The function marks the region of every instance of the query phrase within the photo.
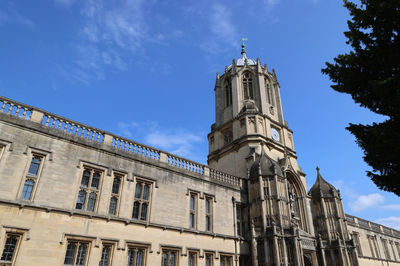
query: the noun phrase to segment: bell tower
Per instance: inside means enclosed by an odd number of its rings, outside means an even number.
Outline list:
[[[208,135],[209,147],[208,164],[212,167],[247,179],[251,159],[256,155],[261,155],[261,143],[265,146],[266,153],[275,160],[282,159],[286,151],[296,169],[301,171],[297,165],[292,133],[283,117],[280,92],[280,86],[274,69],[271,73],[266,65],[262,66],[259,59],[255,60],[248,57],[243,43],[239,60],[233,59],[231,66],[226,66],[223,75],[217,74],[215,85],[215,122],[211,127],[211,131]]]

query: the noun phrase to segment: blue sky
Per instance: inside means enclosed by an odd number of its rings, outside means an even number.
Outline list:
[[[350,96],[337,93],[330,88],[330,81],[320,71],[324,64],[338,54],[348,51],[343,33],[346,29],[347,12],[340,1],[320,0],[297,0],[231,1],[209,0],[200,1],[116,0],[66,0],[18,1],[0,0],[0,94],[5,96],[49,111],[206,164],[208,149],[206,136],[214,119],[214,85],[216,72],[223,72],[225,65],[230,65],[233,58],[240,58],[240,38],[247,37],[247,55],[275,69],[280,83],[284,115],[294,133],[294,141],[300,164],[307,176],[309,189],[316,177],[315,166],[319,166],[325,179],[341,189],[345,211],[351,214],[400,229],[400,198],[379,190],[364,174],[369,169],[362,159],[362,152],[354,141],[354,137],[344,129],[348,123],[370,123],[385,119],[354,104]]]

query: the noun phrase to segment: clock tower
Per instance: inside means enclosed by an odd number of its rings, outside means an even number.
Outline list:
[[[244,178],[248,177],[250,167],[256,156],[261,155],[263,151],[276,162],[287,156],[295,171],[304,177],[297,163],[293,140],[293,134],[283,116],[280,92],[280,86],[275,71],[270,72],[266,65],[262,66],[259,59],[255,60],[247,57],[245,47],[242,43],[241,59],[234,60],[230,66],[226,66],[223,75],[217,74],[215,88],[215,109],[216,121],[211,127],[211,131],[208,136],[209,146],[208,164],[212,167]]]

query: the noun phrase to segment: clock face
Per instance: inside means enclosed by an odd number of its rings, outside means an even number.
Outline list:
[[[277,129],[273,128],[271,128],[271,135],[273,139],[274,140],[278,142],[280,142],[280,135]]]

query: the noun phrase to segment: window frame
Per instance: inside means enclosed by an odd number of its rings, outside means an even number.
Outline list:
[[[231,82],[229,77],[228,76],[225,80],[224,85],[224,107],[227,108],[231,106],[233,102],[232,96],[233,98],[232,87],[232,82]]]
[[[104,266],[111,266],[112,264],[114,252],[115,247],[115,243],[107,241],[102,241],[102,247],[100,257],[99,266],[103,266],[105,264],[102,264],[103,257],[103,253],[104,247],[109,247],[110,249],[110,251],[107,264]]]
[[[242,95],[244,100],[254,100],[254,88],[253,73],[247,70],[242,73],[242,87],[243,95]],[[245,76],[248,74],[248,77]]]
[[[76,200],[74,205],[74,209],[76,210],[94,213],[97,213],[100,197],[104,175],[104,170],[87,165],[84,165],[80,175],[78,191],[76,196]],[[96,201],[93,207],[93,210],[88,210],[90,196],[93,192],[96,196]],[[78,201],[80,197],[80,192],[82,191],[86,192],[85,193],[85,197],[82,206],[82,208],[77,208]],[[97,186],[97,188],[92,187],[93,181],[93,177],[95,173],[99,173],[99,178]],[[83,185],[83,180],[85,172],[85,171],[89,171],[89,177],[87,185]]]
[[[200,195],[196,192],[190,191],[189,194],[189,224],[188,228],[193,230],[197,230],[198,226],[198,197],[199,199],[198,195]],[[193,210],[192,207],[192,198],[193,200]],[[193,220],[192,222],[192,218],[193,216]],[[193,221],[193,225],[192,223]]]
[[[214,257],[215,257],[213,252],[209,252],[205,251],[204,254],[205,266],[213,266],[214,264]],[[211,259],[210,258],[210,263],[211,264],[207,265],[207,261],[208,255]]]
[[[11,230],[13,231],[6,231],[4,235],[4,238],[2,242],[0,242],[1,253],[0,254],[0,264],[5,266],[9,266],[14,265],[17,257],[18,256],[19,248],[21,244],[23,236],[23,232],[18,232],[20,231],[13,232],[16,230]],[[7,242],[9,236],[15,236],[17,237],[17,241],[15,245],[14,244],[14,249],[12,255],[11,260],[3,260],[2,261],[5,250]]]
[[[220,254],[219,258],[220,262],[220,266],[233,266],[233,256],[228,254]],[[226,264],[227,263],[229,264]]]
[[[245,223],[245,210],[243,205],[237,202],[235,206],[236,207],[235,211],[236,213],[235,217],[236,227],[236,232],[237,236],[241,237],[245,237],[246,232]]]
[[[122,190],[123,188],[124,179],[126,175],[118,172],[114,172],[113,175],[112,183],[111,187],[110,198],[108,202],[109,203],[108,206],[107,214],[113,216],[118,216],[119,214]],[[115,212],[114,214],[110,213],[111,201],[114,197],[115,199],[116,197],[117,203],[115,207]],[[119,186],[118,193],[114,193],[113,188],[114,190],[114,180],[117,178],[121,179],[120,180]]]
[[[149,221],[150,217],[151,204],[152,198],[153,186],[154,182],[141,178],[137,178],[136,176],[134,186],[133,204],[132,207],[131,219],[139,221],[143,221],[145,222]],[[147,184],[149,186],[148,197],[147,199],[143,199],[144,191],[144,189]],[[141,182],[142,186],[140,194],[140,198],[136,197],[137,187],[137,186]],[[143,204],[147,204],[146,216],[144,220],[142,217]],[[135,211],[135,205],[138,201],[139,204],[137,216],[138,217],[134,217]]]
[[[162,248],[161,255],[161,266],[165,266],[170,266],[169,261],[170,255],[171,253],[175,253],[176,254],[175,258],[175,262],[173,266],[179,266],[180,249],[172,248],[164,247],[166,248]],[[163,263],[164,252],[165,253],[167,253],[167,264],[165,265]]]
[[[205,231],[209,232],[213,232],[213,224],[214,210],[214,206],[213,201],[214,203],[214,197],[207,195],[205,195],[205,201],[204,205],[205,209],[204,211],[205,215]],[[209,203],[209,211],[207,214],[207,203]],[[209,223],[209,228],[207,228],[207,219]]]
[[[43,169],[45,160],[46,160],[46,154],[40,153],[35,151],[31,151],[29,157],[24,174],[24,176],[22,179],[18,195],[17,196],[18,199],[24,201],[28,201],[32,202],[35,198],[36,192],[38,185],[39,180],[42,174]],[[35,158],[39,158],[40,162],[36,172],[35,175],[30,174],[29,172]],[[28,181],[34,182],[33,183],[28,197],[25,196],[25,188]]]
[[[199,252],[196,250],[189,249],[187,252],[187,256],[188,260],[187,265],[190,266],[189,262],[190,262],[191,255],[195,256],[194,257],[193,265],[191,266],[198,266],[198,264]]]
[[[76,266],[78,251],[79,253],[79,248],[81,244],[87,244],[87,246],[85,254],[84,261],[83,265],[86,266],[88,263],[90,255],[92,243],[92,240],[81,238],[69,237],[66,239],[66,243],[64,253],[65,254],[63,260],[62,265],[69,265]],[[67,256],[68,248],[70,243],[77,243],[77,247],[76,245],[75,247],[74,253],[72,258],[73,259],[72,264],[65,264],[65,261]]]

